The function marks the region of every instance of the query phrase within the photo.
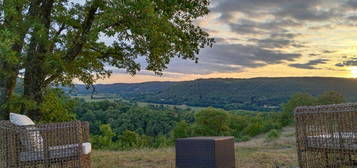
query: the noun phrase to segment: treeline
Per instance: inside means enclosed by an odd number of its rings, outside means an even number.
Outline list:
[[[153,82],[129,84],[117,84],[95,85],[95,91],[99,94],[115,94],[129,100],[162,104],[181,105],[183,104],[193,106],[222,108],[226,110],[235,110],[240,109],[252,111],[281,111],[281,104],[287,102],[292,95],[296,93],[307,93],[313,96],[318,96],[329,90],[334,90],[345,96],[348,101],[357,101],[357,80],[355,79],[324,77],[288,77],[286,78],[262,78],[240,79],[200,79],[191,81],[173,82]],[[83,85],[77,85],[72,94],[91,94],[93,90],[86,90]]]

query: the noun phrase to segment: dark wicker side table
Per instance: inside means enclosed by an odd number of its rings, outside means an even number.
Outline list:
[[[176,168],[235,168],[234,137],[192,137],[190,138],[181,138],[176,140]]]

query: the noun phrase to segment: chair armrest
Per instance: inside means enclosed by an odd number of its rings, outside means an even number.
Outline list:
[[[83,121],[85,122],[81,122],[82,132],[82,141],[85,142],[89,142],[90,140],[90,129],[89,122]]]

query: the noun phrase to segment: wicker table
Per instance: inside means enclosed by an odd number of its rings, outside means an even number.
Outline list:
[[[189,138],[181,138],[176,140],[176,167],[179,168],[235,168],[234,140],[234,137],[193,137]]]

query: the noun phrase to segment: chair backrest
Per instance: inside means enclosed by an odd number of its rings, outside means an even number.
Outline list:
[[[297,135],[308,136],[331,134],[338,132],[357,132],[357,104],[340,104],[336,105],[331,105],[311,106],[307,106],[297,107],[294,112]]]
[[[14,113],[10,113],[10,122],[17,126],[17,132],[21,132],[20,136],[20,140],[22,144],[25,147],[26,151],[35,152],[43,151],[43,139],[40,133],[36,128],[35,124],[28,116]]]
[[[337,105],[329,105],[313,106],[297,107],[294,112],[296,129],[297,150],[298,154],[299,164],[301,168],[316,167],[342,167],[348,165],[353,165],[354,161],[345,153],[356,155],[357,151],[357,104],[339,104]]]
[[[17,126],[13,125],[10,121],[0,121],[0,167],[12,167],[10,166],[16,164],[17,160],[18,160],[19,154],[21,151],[25,150],[23,146],[20,142],[19,132],[17,132],[16,127]]]

